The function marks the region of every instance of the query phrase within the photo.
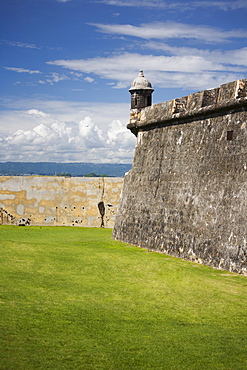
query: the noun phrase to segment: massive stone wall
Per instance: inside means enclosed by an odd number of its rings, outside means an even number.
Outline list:
[[[133,166],[130,172],[126,175],[118,214],[114,229],[113,238],[160,252],[235,272],[247,274],[247,111],[247,80],[241,80],[220,86],[220,88],[198,92],[189,96],[154,105],[141,110],[132,110],[128,127],[137,137],[137,142]]]
[[[72,226],[101,227],[106,227],[113,228],[123,182],[123,178],[75,178],[30,176],[26,177],[10,176],[0,176],[0,224],[34,225],[61,226],[61,225]]]

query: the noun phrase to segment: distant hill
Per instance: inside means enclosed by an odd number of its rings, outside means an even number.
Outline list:
[[[12,176],[19,175],[46,175],[51,176],[65,174],[70,175],[74,177],[78,177],[87,175],[94,176],[96,175],[99,176],[105,175],[111,177],[123,177],[125,173],[131,169],[131,164],[113,164],[103,163],[99,164],[95,163],[66,163],[44,162],[7,162],[3,163],[0,163],[0,175],[8,175]]]

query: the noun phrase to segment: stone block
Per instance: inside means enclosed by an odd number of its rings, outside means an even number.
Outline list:
[[[225,101],[226,102],[230,100],[235,99],[237,95],[237,91],[238,81],[234,81],[226,84],[221,85],[220,87],[218,101],[220,103]]]
[[[211,105],[217,104],[217,102],[220,88],[216,88],[215,89],[205,90],[203,94],[202,103],[202,107],[208,106]]]
[[[244,79],[239,81],[239,85],[238,89],[237,98],[239,98],[246,97],[247,95],[247,79]]]
[[[191,112],[200,109],[202,105],[203,93],[205,92],[201,91],[192,94],[188,96],[188,100],[187,107],[188,112]]]

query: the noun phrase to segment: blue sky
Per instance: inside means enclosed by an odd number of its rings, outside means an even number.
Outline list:
[[[247,78],[247,29],[246,24],[247,0],[213,1],[113,0],[0,0],[0,69],[1,87],[0,110],[0,161],[32,161],[132,163],[135,138],[126,128],[129,116],[130,98],[128,89],[141,68],[154,87],[153,103],[158,103],[238,79]]]

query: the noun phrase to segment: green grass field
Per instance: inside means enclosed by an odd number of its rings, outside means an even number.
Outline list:
[[[152,253],[111,239],[111,229],[72,228],[68,227],[32,227],[0,226],[1,259],[0,328],[0,369],[16,370],[25,369],[154,369],[247,369],[247,278],[239,275],[188,262],[157,253]]]

